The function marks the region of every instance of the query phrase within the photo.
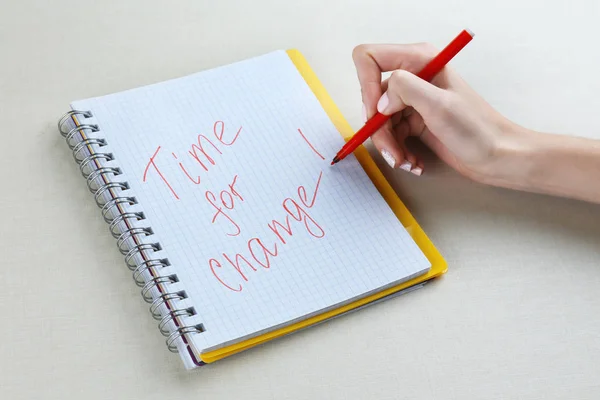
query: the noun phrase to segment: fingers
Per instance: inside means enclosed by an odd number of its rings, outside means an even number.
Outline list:
[[[387,121],[385,125],[377,132],[370,137],[374,145],[391,168],[398,168],[405,160],[404,152],[398,141],[397,141],[392,129],[392,121]]]
[[[394,113],[390,119],[391,123],[391,129],[387,125],[384,132],[373,136],[373,141],[377,149],[386,151],[384,159],[387,161],[391,159],[390,154],[394,154],[392,163],[387,162],[393,167],[401,169],[419,176],[423,173],[424,166],[421,160],[405,145],[405,141],[408,136],[419,136],[425,128],[425,124],[419,113],[415,112],[412,107],[407,107],[402,112]],[[388,80],[381,82],[382,91],[385,92],[388,86]],[[391,130],[391,135],[394,139],[395,143],[390,142],[387,130]],[[393,152],[388,151],[387,148],[392,148]]]
[[[416,73],[419,70],[436,54],[436,49],[432,46],[428,44],[400,44],[396,45],[384,44],[377,44],[373,45],[360,45],[355,48],[352,55],[357,70],[358,78],[360,83],[363,102],[366,108],[368,118],[374,115],[377,103],[382,94],[381,85],[381,73],[383,72],[401,69]]]
[[[419,78],[415,75],[409,72],[402,70],[396,70],[389,79],[387,91],[380,98],[377,105],[377,110],[381,113],[387,115],[391,115],[400,111],[409,106],[413,107],[417,112],[424,116],[428,114],[442,102],[446,100],[447,92]]]
[[[418,159],[418,157],[407,148],[403,142],[402,146],[405,156],[405,162],[399,167],[405,171],[410,172],[418,176],[422,175],[423,171],[423,165],[422,161]]]
[[[398,140],[395,127],[402,120],[402,114],[398,113],[377,132],[371,136],[371,139],[376,148],[391,168],[401,168],[406,169],[406,150],[403,145],[403,141]],[[381,91],[386,92],[388,85],[388,81],[386,80],[381,83]],[[366,111],[363,103],[363,119],[365,123],[367,119]]]
[[[408,136],[413,135],[409,121],[405,118],[403,118],[393,127],[395,139],[403,152],[405,159],[403,163],[399,165],[399,168],[419,176],[423,173],[423,164],[413,152],[409,150],[405,143]],[[394,116],[401,116],[400,112]],[[419,115],[415,113],[414,115]]]
[[[402,95],[394,94],[402,83],[402,78],[393,73],[390,79],[382,82],[381,77],[382,72],[393,71],[400,69],[405,70],[416,79],[410,72],[415,73],[436,55],[436,50],[433,46],[426,44],[410,44],[408,45],[362,45],[355,48],[353,52],[353,59],[356,67],[361,89],[363,104],[363,120],[370,118],[375,114],[382,101],[389,100],[384,105],[386,109],[386,115],[391,115],[403,109],[408,105],[413,106],[408,99],[404,102]],[[394,131],[393,126],[402,120],[402,113],[393,118],[383,127],[371,137],[373,143],[384,159],[393,168],[401,168],[417,175],[422,174],[423,166],[416,156],[404,146],[404,141],[410,130],[407,123],[407,134],[400,138]],[[387,96],[381,97],[386,92]]]
[[[422,121],[418,113],[413,113],[407,112],[408,117],[404,117],[403,113],[398,113],[393,116],[383,128],[371,137],[373,143],[384,159],[392,168],[399,168],[417,175],[421,175],[423,171],[423,164],[415,154],[408,149],[405,144],[406,138],[410,135],[414,135],[412,128],[421,126],[418,121]],[[413,109],[408,109],[404,111],[410,111]]]
[[[413,108],[407,107],[403,112],[404,119],[408,126],[409,136],[421,137],[423,133],[427,127],[423,118],[418,112],[414,112]]]

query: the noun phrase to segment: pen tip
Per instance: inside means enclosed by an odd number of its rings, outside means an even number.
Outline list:
[[[335,157],[334,157],[330,165],[333,165],[340,161],[340,160],[337,156]]]

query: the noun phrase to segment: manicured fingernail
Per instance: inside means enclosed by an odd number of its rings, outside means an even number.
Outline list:
[[[421,167],[417,167],[413,169],[412,168],[411,172],[416,175],[419,176],[421,176],[423,172],[423,169]]]
[[[367,119],[367,114],[366,107],[363,102],[362,107],[362,115],[363,123],[366,123]]]
[[[387,151],[385,149],[381,151],[382,156],[386,162],[391,166],[389,167],[395,168],[396,161],[392,154]]]
[[[412,168],[412,164],[409,161],[405,160],[400,166],[400,168],[408,172],[410,172]]]
[[[384,93],[378,102],[377,107],[378,112],[383,113],[384,113],[389,104],[389,98],[387,94],[388,93]]]

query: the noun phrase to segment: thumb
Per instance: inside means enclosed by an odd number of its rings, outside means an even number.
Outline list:
[[[417,112],[423,116],[428,115],[444,100],[447,92],[427,82],[413,74],[404,70],[397,70],[392,73],[389,79],[387,91],[381,97],[377,105],[378,112],[385,115],[391,115],[400,111],[409,106],[413,107]]]

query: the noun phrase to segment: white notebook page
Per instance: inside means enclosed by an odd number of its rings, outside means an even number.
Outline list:
[[[175,285],[188,293],[187,301],[198,312],[193,321],[204,324],[205,332],[193,336],[198,351],[215,348],[306,317],[425,273],[430,265],[352,155],[332,168],[329,161],[344,143],[340,135],[285,52],[279,51],[220,68],[169,81],[102,97],[74,102],[72,108],[92,111],[109,150],[124,173],[120,178],[128,182],[146,218],[141,224],[153,228],[152,242],[160,242],[163,250],[159,256],[168,258],[180,282]]]

